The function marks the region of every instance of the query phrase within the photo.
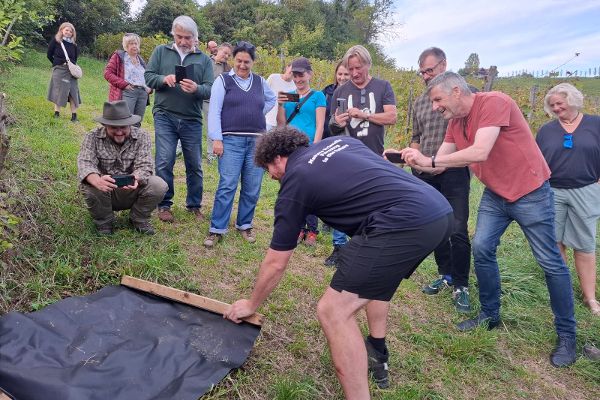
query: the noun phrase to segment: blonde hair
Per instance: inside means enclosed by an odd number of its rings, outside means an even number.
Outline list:
[[[345,54],[342,60],[343,65],[347,68],[350,57],[356,57],[360,60],[362,64],[368,65],[370,67],[372,64],[372,59],[368,50],[364,46],[360,45],[355,45],[350,48]]]
[[[576,88],[572,85],[568,83],[561,83],[551,88],[546,95],[544,99],[544,109],[547,114],[551,116],[554,115],[549,105],[549,101],[551,96],[558,94],[562,95],[565,99],[566,102],[569,107],[572,107],[578,111],[583,110],[583,103],[584,97],[582,93]]]
[[[141,40],[140,36],[134,33],[125,33],[122,40],[122,45],[124,50],[127,51],[127,45],[132,42],[136,42],[139,45],[141,45]]]
[[[66,27],[70,27],[73,32],[72,40],[74,44],[75,42],[76,44],[76,30],[73,24],[72,24],[68,22],[63,22],[59,27],[57,32],[55,36],[55,40],[60,43],[61,42],[63,37],[62,30]]]

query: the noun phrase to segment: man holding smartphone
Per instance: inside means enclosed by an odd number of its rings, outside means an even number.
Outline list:
[[[105,102],[102,116],[94,119],[103,126],[94,129],[85,136],[77,159],[80,187],[98,233],[102,235],[111,235],[114,229],[115,211],[130,209],[129,220],[134,229],[139,232],[150,235],[156,233],[150,222],[151,213],[163,198],[168,186],[159,176],[153,176],[154,165],[152,157],[152,145],[148,133],[133,125],[140,121],[141,117],[137,115],[132,115],[125,101]]]

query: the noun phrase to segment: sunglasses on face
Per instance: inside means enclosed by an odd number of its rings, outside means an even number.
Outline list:
[[[573,147],[573,135],[571,134],[564,134],[563,137],[563,147],[567,149],[572,149]]]
[[[422,70],[419,70],[418,74],[423,75],[427,74],[428,75],[432,75],[435,68],[446,59],[441,59],[438,63],[433,66],[433,67]]]

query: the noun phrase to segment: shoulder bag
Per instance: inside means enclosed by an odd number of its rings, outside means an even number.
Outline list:
[[[81,67],[71,62],[68,55],[64,45],[61,40],[60,44],[62,48],[65,55],[66,61],[67,59],[67,66],[71,75],[74,77],[72,78],[78,79],[82,77],[83,73]]]

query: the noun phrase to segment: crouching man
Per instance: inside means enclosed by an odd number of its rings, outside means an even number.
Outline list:
[[[314,214],[330,226],[353,237],[341,250],[338,267],[327,290],[318,303],[317,315],[328,342],[337,375],[347,399],[369,399],[368,369],[381,389],[388,386],[388,351],[385,343],[387,315],[390,301],[401,281],[409,277],[425,257],[443,241],[447,241],[452,230],[453,215],[450,205],[438,191],[385,160],[356,139],[349,137],[331,137],[310,146],[306,136],[294,128],[280,127],[272,130],[259,139],[255,153],[255,163],[268,170],[270,177],[279,181],[281,185],[275,207],[274,230],[270,246],[262,263],[250,299],[239,300],[227,309],[223,316],[235,322],[254,313],[280,281],[297,242],[298,232],[307,215]],[[367,311],[369,336],[363,340],[355,315],[364,306]]]
[[[155,233],[150,221],[151,213],[162,199],[167,189],[167,184],[159,177],[153,175],[154,166],[151,149],[152,145],[148,133],[133,125],[140,121],[140,116],[130,114],[126,101],[120,101],[104,103],[103,116],[94,119],[103,126],[94,129],[84,137],[78,157],[78,177],[83,195],[99,234],[108,235],[113,233],[115,216],[113,211],[130,209],[129,220],[136,231],[150,235]]]

